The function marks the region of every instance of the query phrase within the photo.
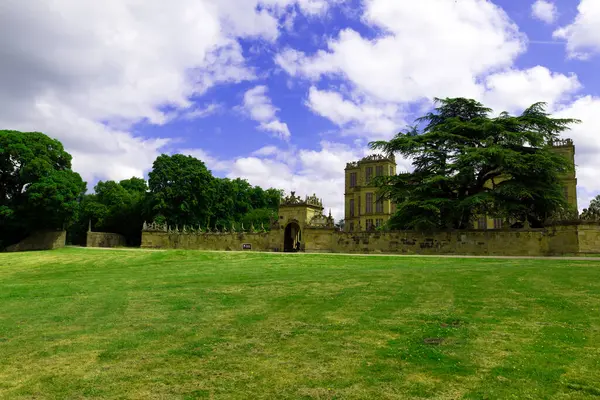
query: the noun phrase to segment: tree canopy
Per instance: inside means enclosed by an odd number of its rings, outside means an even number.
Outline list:
[[[17,242],[34,231],[44,229],[62,229],[73,221],[77,215],[79,201],[86,189],[86,185],[78,174],[71,170],[71,155],[65,151],[61,143],[39,132],[24,132],[1,130],[0,135],[0,227],[0,248],[7,245]]]
[[[417,124],[406,131],[399,133],[389,141],[377,141],[370,144],[372,148],[390,155],[397,153],[412,161],[413,171],[377,179],[381,195],[391,199],[397,204],[397,209],[388,226],[395,229],[464,229],[472,226],[474,217],[483,214],[540,227],[551,214],[568,208],[559,178],[570,171],[571,165],[563,156],[551,150],[552,143],[572,124],[580,122],[574,119],[556,119],[545,113],[545,103],[535,103],[520,115],[512,116],[505,112],[496,117],[491,116],[492,110],[473,100],[462,98],[436,99],[436,108],[417,120]]]

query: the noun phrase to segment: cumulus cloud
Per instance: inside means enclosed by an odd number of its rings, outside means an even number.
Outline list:
[[[337,37],[328,41],[327,48],[311,55],[292,49],[287,49],[275,57],[278,65],[292,75],[316,81],[323,77],[340,78],[346,80],[357,92],[384,102],[410,102],[446,96],[472,96],[478,93],[477,77],[512,65],[515,58],[524,51],[526,42],[524,37],[502,9],[488,1],[480,0],[468,0],[456,2],[441,0],[426,0],[415,2],[371,0],[365,2],[364,21],[382,32],[375,39],[365,38],[353,29],[343,29]]]
[[[151,139],[135,136],[130,130],[135,123],[165,124],[175,117],[196,118],[208,115],[214,108],[194,109],[190,97],[201,95],[213,86],[255,79],[256,72],[246,64],[238,38],[251,38],[272,41],[278,38],[281,20],[292,7],[314,16],[326,14],[328,2],[319,0],[186,0],[169,3],[159,0],[107,0],[100,3],[89,0],[57,0],[50,3],[43,0],[8,0],[3,3],[0,18],[0,126],[13,129],[42,131],[62,141],[67,149],[73,153],[75,167],[87,180],[128,178],[132,175],[142,176],[152,162],[171,143],[167,138]],[[283,127],[272,124],[265,128],[281,132]]]
[[[485,90],[481,97],[483,103],[498,112],[507,111],[511,113],[518,113],[533,104],[540,101],[547,102],[549,110],[553,109],[557,104],[569,100],[570,96],[582,88],[576,75],[567,75],[553,72],[542,66],[538,66],[525,70],[511,69],[487,76],[485,80]]]
[[[558,16],[558,11],[554,3],[546,0],[537,0],[532,4],[531,11],[533,17],[546,23],[551,24],[555,22]]]
[[[553,33],[553,37],[567,40],[567,50],[568,56],[572,58],[587,59],[592,55],[600,52],[600,35],[597,33],[600,26],[600,3],[596,0],[580,0],[578,7],[578,12],[574,20],[571,24],[558,29]]]
[[[314,113],[328,119],[342,129],[342,133],[349,135],[365,136],[371,139],[388,139],[400,130],[405,124],[401,107],[394,103],[379,102],[366,98],[345,99],[339,92],[320,90],[313,86],[309,91],[307,105]]]
[[[287,125],[279,120],[276,115],[278,110],[272,103],[268,95],[268,88],[262,84],[247,91],[244,95],[242,109],[252,119],[260,123],[259,128],[274,134],[282,139],[286,140],[290,138],[291,134]]]

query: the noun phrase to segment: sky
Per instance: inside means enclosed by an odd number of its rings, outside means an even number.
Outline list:
[[[316,193],[337,219],[343,217],[344,166],[369,154],[369,141],[389,139],[433,107],[433,98],[464,97],[475,99],[498,112],[518,113],[535,102],[544,101],[552,115],[582,120],[563,136],[575,140],[579,206],[583,209],[600,190],[600,26],[600,0],[587,0],[181,0],[169,2],[162,0],[3,0],[0,15],[0,129],[42,132],[61,141],[73,157],[73,168],[87,181],[90,192],[97,181],[145,177],[159,154],[183,153],[202,159],[215,176],[247,179],[251,184],[282,189],[304,196]],[[409,161],[398,158],[398,170],[411,170]]]

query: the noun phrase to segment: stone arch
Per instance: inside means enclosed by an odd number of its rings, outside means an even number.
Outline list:
[[[302,234],[300,226],[296,221],[290,221],[286,226],[284,230],[284,252],[295,252],[299,250],[299,243],[301,243],[302,238]]]

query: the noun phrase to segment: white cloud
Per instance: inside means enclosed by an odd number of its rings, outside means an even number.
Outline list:
[[[187,110],[182,113],[182,117],[187,120],[193,120],[207,117],[216,113],[223,109],[223,105],[216,103],[211,103],[207,105],[208,106]]]
[[[242,109],[252,119],[260,123],[259,128],[263,130],[271,132],[282,139],[286,140],[290,138],[291,134],[287,125],[284,123],[278,120],[276,115],[278,110],[272,103],[270,99],[267,95],[268,91],[267,87],[263,85],[259,85],[247,91],[244,95]]]
[[[554,3],[546,0],[537,0],[532,4],[531,11],[533,17],[546,23],[551,24],[555,22],[558,16],[558,11]]]
[[[246,65],[238,38],[256,38],[272,42],[279,36],[280,22],[296,4],[299,12],[316,16],[325,15],[328,2],[321,0],[182,0],[172,3],[156,0],[107,0],[100,3],[92,0],[57,0],[50,3],[43,0],[4,0],[0,14],[0,126],[13,129],[42,131],[60,140],[74,156],[74,163],[85,179],[119,179],[133,175],[142,176],[151,165],[152,160],[163,151],[169,140],[137,137],[129,131],[133,123],[144,121],[153,124],[163,124],[178,116],[191,118],[204,116],[215,109],[190,109],[192,96],[199,97],[213,86],[253,79],[257,73]],[[285,135],[283,127],[271,124],[265,127]]]
[[[364,136],[373,139],[390,138],[406,125],[399,105],[392,103],[375,102],[369,99],[363,98],[345,99],[340,93],[332,91],[321,91],[314,86],[310,88],[307,103],[308,107],[315,113],[328,119],[341,128],[343,133],[351,135]]]
[[[556,30],[553,34],[554,38],[567,39],[567,52],[569,57],[573,58],[586,59],[595,53],[600,53],[600,35],[597,33],[600,26],[600,2],[597,0],[580,0],[578,8],[578,13],[573,22],[566,26]]]
[[[351,29],[342,30],[337,38],[329,40],[327,51],[322,50],[311,56],[292,49],[285,50],[276,57],[276,62],[291,75],[305,77],[314,81],[326,76],[347,80],[355,91],[383,102],[409,102],[448,96],[472,96],[478,93],[477,77],[512,65],[515,58],[524,51],[526,41],[515,24],[511,22],[504,11],[490,2],[482,0],[467,0],[456,2],[444,0],[424,0],[416,2],[377,0],[367,0],[365,4],[364,22],[383,32],[374,39],[368,39]]]
[[[582,87],[576,75],[567,75],[551,72],[547,67],[537,66],[526,70],[511,69],[488,76],[485,80],[485,91],[482,96],[482,103],[498,112],[507,111],[511,113],[517,113],[537,102],[542,101],[548,103],[548,110],[553,109],[557,104],[566,100],[575,92]]]

